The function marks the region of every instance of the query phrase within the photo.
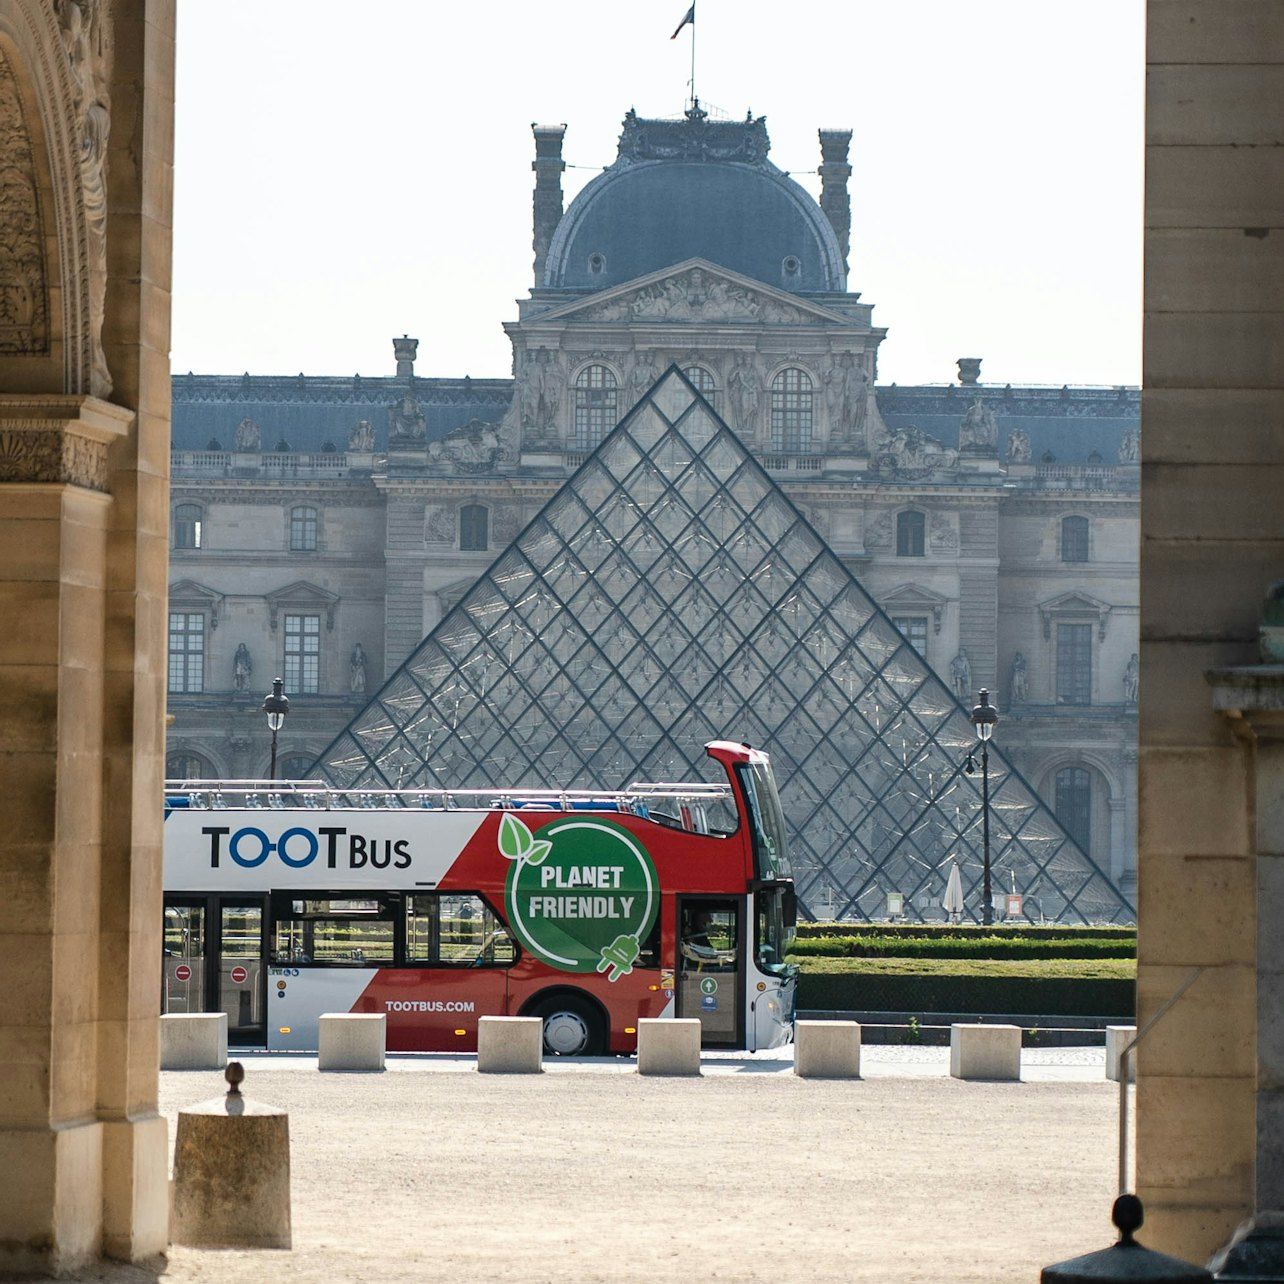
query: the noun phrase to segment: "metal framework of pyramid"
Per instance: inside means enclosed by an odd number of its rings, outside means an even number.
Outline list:
[[[801,908],[813,917],[884,918],[890,893],[901,893],[908,919],[938,919],[951,861],[961,868],[967,919],[981,918],[981,784],[964,766],[976,740],[969,714],[678,368],[671,366],[321,756],[317,770],[335,786],[346,788],[623,787],[635,780],[710,779],[704,743],[727,738],[763,747],[771,756],[786,814]],[[997,749],[990,749],[991,860],[994,892],[1021,892],[1024,917],[1045,922],[1133,921],[1136,912]]]

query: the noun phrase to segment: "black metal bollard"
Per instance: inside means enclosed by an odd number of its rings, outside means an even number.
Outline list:
[[[1123,1194],[1116,1199],[1112,1209],[1112,1221],[1121,1232],[1119,1241],[1109,1248],[1046,1267],[1041,1271],[1041,1284],[1124,1284],[1134,1281],[1145,1281],[1151,1284],[1211,1284],[1213,1277],[1209,1271],[1176,1258],[1145,1248],[1133,1239],[1133,1233],[1142,1225],[1144,1214],[1141,1202],[1135,1195]]]

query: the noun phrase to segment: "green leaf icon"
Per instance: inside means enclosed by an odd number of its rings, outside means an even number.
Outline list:
[[[508,860],[518,860],[531,849],[534,841],[531,832],[522,821],[510,813],[506,813],[501,819],[498,842],[499,851]]]
[[[552,848],[552,843],[545,840],[532,840],[530,849],[526,855],[526,864],[535,865],[542,863]]]

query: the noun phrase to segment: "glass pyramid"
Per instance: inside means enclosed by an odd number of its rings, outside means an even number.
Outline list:
[[[802,912],[813,917],[886,918],[889,892],[902,894],[905,917],[937,921],[951,863],[961,868],[966,919],[981,919],[981,780],[964,769],[976,741],[971,717],[677,367],[671,366],[321,756],[317,770],[337,788],[623,787],[634,780],[710,779],[704,743],[727,738],[760,746],[771,755],[787,820]],[[1136,912],[996,748],[990,752],[991,860],[995,893],[1021,892],[1024,917],[1051,922],[1132,921]]]

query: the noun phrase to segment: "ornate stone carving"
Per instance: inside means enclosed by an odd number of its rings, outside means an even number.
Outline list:
[[[1138,703],[1139,687],[1139,657],[1137,653],[1133,653],[1126,665],[1123,677],[1123,690],[1125,702],[1134,705]]]
[[[1119,449],[1119,463],[1135,463],[1139,461],[1140,443],[1140,432],[1136,429],[1129,429],[1122,437]]]
[[[81,283],[88,306],[90,356],[90,392],[102,398],[110,395],[112,382],[101,343],[106,289],[107,184],[106,163],[110,123],[111,21],[107,0],[53,0],[72,82],[80,189],[80,203],[84,221],[85,249]]]
[[[474,476],[493,472],[501,465],[512,462],[517,456],[515,430],[509,425],[496,425],[473,419],[464,426],[429,444],[428,457],[430,465],[441,467],[461,475]]]
[[[863,358],[850,353],[839,356],[823,377],[826,404],[828,409],[830,440],[833,444],[852,443],[863,444],[871,387]]]
[[[964,416],[960,425],[959,445],[961,453],[993,454],[996,448],[997,438],[997,417],[978,395]]]
[[[418,401],[408,390],[400,399],[389,407],[390,431],[390,441],[405,442],[425,439],[427,429],[426,418]]]
[[[62,430],[32,431],[0,429],[0,482],[54,483],[75,485],[97,491],[107,492],[107,447],[105,443]]]
[[[893,536],[893,525],[891,513],[884,511],[867,527],[865,535],[865,544],[867,548],[874,549],[891,548]]]
[[[730,426],[739,431],[751,442],[754,438],[761,399],[761,383],[756,367],[754,357],[750,354],[741,352],[736,355],[735,362],[727,376],[727,392],[732,418]]]
[[[706,113],[696,105],[686,111],[684,119],[679,121],[641,120],[631,108],[624,120],[619,146],[619,159],[626,162],[653,160],[694,159],[709,161],[734,161],[751,164],[766,164],[770,146],[765,118],[748,115],[744,121],[710,121]]]
[[[972,677],[970,661],[965,650],[961,649],[950,663],[950,672],[952,687],[955,694],[959,699],[965,702],[969,701],[973,694],[971,688]]]
[[[375,442],[375,431],[371,423],[367,420],[361,420],[353,426],[350,432],[348,442],[348,452],[367,453],[373,451]]]
[[[797,324],[809,319],[806,313],[777,299],[717,276],[711,277],[701,268],[693,268],[636,291],[617,296],[575,315],[587,321],[663,320],[670,321],[750,321],[770,323]]]
[[[637,354],[629,379],[630,405],[635,403],[643,397],[660,376],[654,354],[648,351],[642,351]]]
[[[357,641],[350,656],[350,691],[355,694],[360,694],[366,692],[367,678],[367,658],[361,643]]]
[[[246,691],[253,669],[251,655],[245,643],[241,642],[238,646],[234,656],[233,669],[234,689],[238,691]]]
[[[1022,652],[1017,651],[1013,658],[1010,679],[1010,707],[1016,707],[1025,703],[1028,698],[1028,685],[1027,664]]]
[[[38,185],[31,139],[12,67],[0,51],[0,190],[0,354],[25,355],[43,354],[49,351],[47,277],[44,249],[44,230],[38,196]]]
[[[425,509],[425,543],[454,544],[456,536],[456,519],[452,510],[442,506],[432,506]]]
[[[1007,441],[1007,462],[1011,464],[1022,464],[1030,462],[1032,453],[1031,443],[1028,435],[1023,429],[1016,427],[1010,431]]]
[[[933,549],[953,550],[957,548],[959,543],[959,537],[952,520],[950,516],[941,512],[934,512],[931,517],[930,528],[930,539]]]
[[[939,471],[949,471],[957,466],[959,452],[941,446],[939,441],[913,426],[902,428],[888,428],[887,435],[876,444],[872,464],[872,471],[887,479],[906,480],[924,480]]]
[[[522,514],[518,508],[511,506],[504,506],[493,510],[492,529],[495,542],[500,544],[510,542],[516,536],[522,524]]]
[[[234,451],[242,453],[255,453],[261,451],[261,432],[259,426],[252,418],[246,417],[237,426],[234,437]]]
[[[538,350],[521,352],[512,402],[501,422],[501,430],[517,439],[518,432],[534,444],[551,442],[555,437],[561,410],[566,378],[558,355],[541,346]]]

